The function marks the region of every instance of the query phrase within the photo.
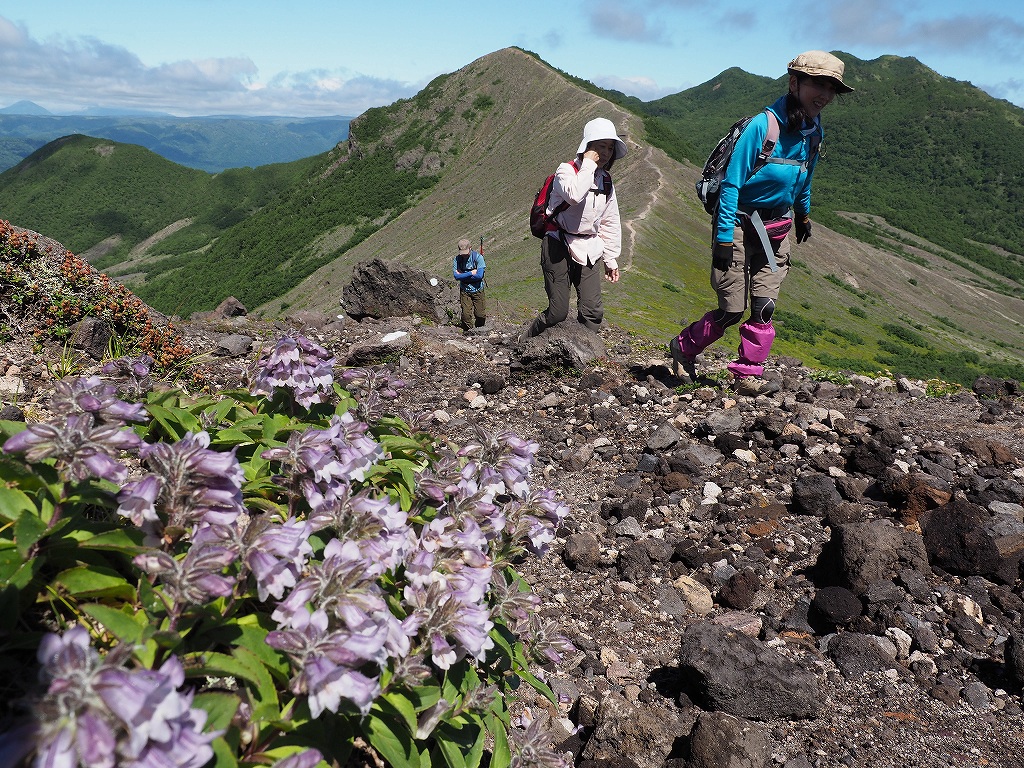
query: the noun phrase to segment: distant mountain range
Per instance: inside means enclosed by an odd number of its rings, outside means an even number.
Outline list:
[[[523,321],[545,305],[538,241],[527,230],[528,207],[544,176],[575,153],[583,123],[596,115],[612,118],[631,150],[613,169],[625,228],[621,283],[605,288],[606,317],[661,353],[666,339],[714,302],[708,283],[710,221],[693,192],[699,164],[736,116],[755,113],[785,90],[785,82],[730,69],[705,84],[657,102],[643,103],[559,72],[528,52],[509,47],[436,79],[413,98],[369,110],[350,123],[346,143],[294,162],[230,170],[214,176],[186,168],[136,146],[82,135],[50,143],[0,175],[0,217],[59,240],[164,313],[186,316],[234,295],[255,315],[271,318],[303,307],[335,314],[354,265],[375,257],[397,260],[449,279],[454,245],[462,236],[485,245],[492,313]],[[913,59],[887,57],[865,62],[841,53],[855,91],[825,112],[827,153],[815,176],[812,240],[794,247],[793,265],[776,312],[777,351],[828,368],[972,381],[979,373],[1024,379],[1024,205],[1024,111],[934,72]]]
[[[172,161],[188,167],[215,173],[229,168],[250,167],[293,161],[325,152],[346,139],[350,118],[341,116],[310,118],[269,116],[258,117],[223,115],[196,117],[178,117],[156,113],[129,113],[95,106],[76,115],[55,115],[31,101],[20,101],[0,110],[0,171],[12,167],[35,151],[55,139],[78,134],[140,145]]]

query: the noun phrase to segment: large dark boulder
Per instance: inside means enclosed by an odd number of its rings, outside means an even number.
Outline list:
[[[811,718],[817,715],[825,703],[815,676],[805,668],[755,639],[710,622],[703,622],[687,628],[680,645],[679,678],[690,698],[704,708],[756,720]]]
[[[351,283],[343,288],[343,303],[346,314],[356,319],[371,318],[405,317],[412,315],[421,315],[437,322],[447,323],[452,321],[459,301],[457,288],[452,281],[439,279],[424,271],[396,262],[387,262],[376,258],[359,264],[354,268]]]

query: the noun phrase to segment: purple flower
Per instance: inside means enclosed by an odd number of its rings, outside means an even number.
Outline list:
[[[311,713],[315,719],[325,710],[337,712],[342,698],[352,701],[365,716],[380,691],[379,681],[364,674],[358,668],[369,662],[382,666],[386,659],[385,644],[387,628],[369,621],[354,629],[329,629],[329,617],[323,610],[293,616],[293,628],[269,632],[266,638],[267,645],[287,653],[298,672],[292,679],[291,690],[298,695],[306,694]]]
[[[510,729],[510,745],[514,753],[510,764],[512,768],[569,768],[570,764],[560,755],[551,748],[551,736],[543,732],[541,724],[541,717],[531,720],[525,731]]]
[[[405,603],[411,609],[414,620],[411,624],[430,645],[432,662],[438,667],[446,670],[454,663],[468,654],[481,661],[494,643],[489,634],[494,625],[488,609],[484,606],[463,602],[457,594],[448,590],[444,583],[434,581],[425,588],[410,584],[404,590]]]
[[[251,393],[272,396],[277,389],[288,389],[299,404],[307,408],[312,404],[322,402],[322,396],[333,392],[333,368],[335,360],[326,350],[303,336],[289,337],[285,336],[280,339],[272,349],[264,350],[258,362],[260,367],[251,388]]]
[[[284,758],[273,764],[272,768],[313,768],[323,757],[321,753],[315,749],[309,749]]]
[[[199,527],[212,526],[230,528],[244,510],[241,490],[244,474],[233,451],[221,452],[209,450],[209,436],[205,431],[195,434],[189,433],[176,443],[145,444],[139,452],[155,480],[144,479],[126,485],[119,496],[119,513],[135,521],[141,520],[143,529],[150,533],[160,534],[159,522],[163,520],[163,526],[186,531]]]
[[[312,481],[304,481],[303,491],[312,510],[309,520],[314,532],[331,528],[343,540],[356,542],[366,560],[382,564],[385,569],[395,570],[403,561],[406,555],[416,546],[414,533],[408,523],[408,514],[396,503],[386,498],[379,498],[364,490],[351,495],[351,487],[346,484],[335,486],[326,497]]]
[[[139,480],[127,483],[123,488],[118,497],[119,505],[117,512],[121,516],[129,518],[137,527],[152,527],[151,524],[158,522],[160,518],[156,510],[155,504],[161,489],[161,481],[156,475],[147,475]]]
[[[186,606],[203,605],[216,598],[230,596],[237,580],[222,574],[225,569],[237,560],[236,552],[231,548],[210,544],[193,544],[182,559],[177,559],[157,549],[137,556],[132,560],[141,570],[155,577],[162,586],[174,605],[176,613]]]
[[[271,594],[280,601],[286,588],[294,587],[298,576],[302,571],[309,556],[313,551],[309,539],[311,528],[309,522],[290,518],[281,525],[260,517],[253,519],[245,535],[245,544],[242,554],[242,559],[256,579],[259,599],[264,602]]]
[[[121,660],[129,656],[127,649],[115,649],[103,659],[91,645],[88,633],[83,627],[74,627],[61,636],[52,633],[45,636],[36,654],[43,667],[39,675],[48,688],[36,707],[37,741],[36,766],[79,766],[150,768],[200,768],[213,757],[213,751],[209,744],[219,733],[201,733],[206,721],[206,712],[191,707],[192,695],[178,691],[185,678],[180,662],[172,655],[159,670],[131,670],[120,666]]]
[[[104,383],[97,375],[86,378],[69,378],[58,381],[55,385],[51,405],[54,411],[66,415],[90,414],[97,423],[110,423],[122,426],[127,422],[145,422],[150,418],[141,403],[129,403],[118,399],[116,387]]]
[[[109,361],[101,367],[101,372],[105,376],[116,381],[117,393],[136,401],[152,389],[153,383],[149,374],[155,361],[147,355],[141,355],[137,357],[124,357]]]
[[[367,560],[355,542],[332,539],[324,549],[322,563],[310,565],[307,573],[271,615],[281,626],[304,626],[308,620],[306,605],[312,605],[325,614],[343,618],[352,625],[358,625],[375,616],[382,624],[386,617],[393,619],[376,578],[384,571],[380,564]]]
[[[460,456],[469,457],[484,466],[493,467],[500,475],[509,493],[520,497],[528,493],[528,474],[539,446],[536,442],[522,440],[509,431],[502,431],[495,434],[491,434],[478,425],[474,425],[477,440],[468,442],[459,452]]]
[[[47,458],[55,459],[62,477],[68,482],[79,482],[95,476],[121,485],[127,475],[127,469],[115,458],[123,451],[137,448],[143,442],[134,432],[118,423],[95,425],[92,414],[66,416],[65,424],[37,423],[9,438],[2,447],[5,452],[24,452],[28,462],[38,462]]]

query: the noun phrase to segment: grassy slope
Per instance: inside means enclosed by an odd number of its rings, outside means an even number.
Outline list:
[[[193,223],[125,257],[130,238],[103,262],[118,275],[151,275],[141,290],[166,296],[159,309],[184,312],[211,307],[230,293],[268,317],[303,306],[335,313],[353,264],[372,257],[401,260],[448,278],[454,244],[460,237],[485,238],[492,314],[523,321],[546,303],[538,263],[539,245],[525,226],[529,204],[544,175],[574,154],[583,123],[597,115],[613,118],[630,145],[630,154],[614,168],[625,228],[622,282],[606,288],[607,317],[656,349],[684,322],[704,312],[713,298],[707,276],[708,218],[692,194],[696,168],[650,145],[645,131],[658,125],[616,105],[519,49],[504,49],[434,81],[416,97],[367,113],[351,124],[351,155],[340,149],[296,163],[174,182],[177,200],[159,192],[166,214],[151,223],[149,235],[187,215]],[[873,247],[835,232],[818,222],[812,240],[795,248],[796,265],[782,295],[777,350],[821,364],[848,363],[865,371],[884,367],[887,354],[878,345],[902,344],[901,365],[917,376],[916,365],[940,375],[961,360],[963,351],[990,365],[1024,358],[1023,304],[1016,286],[957,255],[875,224],[865,216],[832,216],[831,222],[869,238]],[[769,101],[778,84],[734,70],[724,74],[718,88],[693,89],[709,103],[678,107],[685,115],[722,109],[724,127],[747,100]],[[90,202],[73,174],[64,177],[58,190],[48,171],[39,191],[57,201],[35,225],[7,218],[71,243],[76,233],[55,231],[61,212]],[[819,168],[818,188],[827,190],[843,169],[832,157]],[[12,180],[12,170],[0,177],[0,211]],[[923,350],[905,341],[929,341],[931,359],[914,359]],[[129,188],[131,204],[148,194],[142,186]],[[850,105],[841,103],[832,114],[843,115]],[[122,180],[137,172],[121,168]],[[734,329],[725,341],[735,346]]]
[[[608,318],[657,346],[683,322],[701,314],[713,299],[706,269],[709,221],[692,193],[696,167],[675,162],[645,141],[644,127],[637,117],[592,95],[580,95],[572,83],[521,51],[510,49],[481,59],[449,78],[446,88],[486,92],[490,84],[506,95],[466,137],[465,147],[439,183],[419,204],[341,258],[325,266],[285,296],[260,309],[271,316],[286,308],[312,307],[334,313],[354,263],[369,258],[399,259],[447,276],[453,244],[459,237],[484,238],[493,313],[522,321],[545,304],[536,242],[524,226],[529,202],[544,174],[573,152],[584,120],[599,114],[610,116],[630,137],[631,153],[614,168],[623,219],[632,223],[636,237],[625,237],[622,282],[605,290]],[[863,371],[885,367],[878,342],[893,343],[891,324],[913,332],[915,325],[935,328],[928,339],[936,351],[922,365],[938,374],[957,366],[940,356],[965,350],[990,364],[1019,359],[1024,346],[1020,317],[1024,307],[1011,282],[977,267],[963,268],[967,262],[934,246],[925,251],[876,232],[874,248],[818,225],[813,240],[796,248],[796,265],[783,293],[777,350],[817,362],[856,362]],[[821,180],[840,171],[835,165],[822,164]],[[555,147],[551,152],[521,149],[524,135],[534,148]],[[736,72],[739,83],[749,83],[749,76]],[[736,344],[732,330],[725,343]]]

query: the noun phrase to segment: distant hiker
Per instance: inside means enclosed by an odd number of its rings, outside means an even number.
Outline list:
[[[487,316],[484,277],[485,265],[482,253],[472,249],[468,239],[463,238],[458,243],[458,250],[453,262],[453,275],[460,285],[461,317],[461,326],[464,330],[485,325]]]
[[[737,141],[722,181],[717,209],[713,211],[711,284],[718,296],[718,309],[708,312],[670,341],[669,348],[677,375],[680,367],[692,378],[696,377],[696,356],[724,334],[725,329],[737,323],[749,307],[750,316],[739,328],[738,358],[728,365],[738,393],[752,396],[778,390],[778,384],[761,379],[775,334],[772,317],[781,286],[789,270],[791,249],[787,235],[792,225],[798,244],[811,237],[810,205],[811,184],[822,136],[819,113],[839,94],[854,91],[843,82],[844,63],[825,51],[808,51],[797,56],[788,64],[788,92],[750,121]]]
[[[619,211],[610,173],[614,161],[626,155],[627,148],[609,119],[596,118],[586,123],[575,161],[560,163],[555,173],[546,212],[550,219],[541,244],[541,263],[548,303],[547,309],[539,314],[525,332],[524,337],[534,336],[566,319],[569,311],[570,288],[576,289],[578,321],[591,331],[599,332],[603,317],[601,277],[614,283],[619,280],[618,258],[621,251],[621,231]]]

